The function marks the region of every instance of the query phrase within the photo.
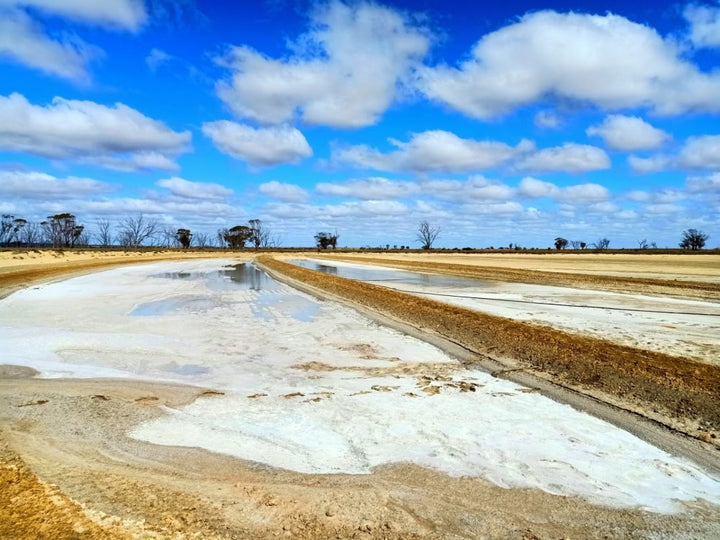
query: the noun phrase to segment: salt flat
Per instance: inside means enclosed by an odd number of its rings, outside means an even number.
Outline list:
[[[316,300],[272,280],[248,266],[233,267],[233,260],[160,263],[117,269],[24,290],[0,301],[0,334],[6,363],[34,366],[45,377],[126,377],[200,384],[227,392],[222,398],[202,399],[132,430],[131,436],[157,444],[200,447],[277,467],[307,473],[368,473],[378,465],[408,461],[456,476],[480,476],[502,486],[534,488],[617,507],[638,507],[657,512],[679,511],[678,501],[704,500],[720,504],[720,482],[688,462],[672,456],[611,425],[485,373],[468,370],[433,346],[372,323],[348,308]]]
[[[480,281],[448,276],[437,276],[364,264],[310,258],[305,265],[363,281],[430,298],[442,302],[519,320],[549,325],[562,330],[598,337],[641,349],[648,349],[716,364],[720,362],[720,303],[679,299],[542,285]]]

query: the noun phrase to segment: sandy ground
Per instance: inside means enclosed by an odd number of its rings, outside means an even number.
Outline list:
[[[185,538],[195,535],[204,538],[267,538],[280,536],[299,538],[640,538],[717,538],[720,528],[717,506],[694,502],[678,515],[597,506],[575,497],[555,495],[536,489],[504,489],[479,478],[455,478],[418,466],[402,464],[379,466],[370,475],[334,475],[293,473],[192,448],[155,445],[126,437],[130,428],[163,416],[166,407],[177,408],[200,400],[208,403],[223,397],[203,388],[122,380],[49,380],[26,378],[33,373],[21,368],[0,368],[0,467],[1,483],[10,487],[0,495],[0,538],[112,538],[135,537]],[[86,272],[95,257],[84,253],[61,271]],[[14,273],[20,260],[5,257],[0,265],[0,275]],[[54,270],[39,279],[58,279]],[[36,261],[29,270],[41,269],[44,263]],[[174,254],[155,255],[161,259]]]

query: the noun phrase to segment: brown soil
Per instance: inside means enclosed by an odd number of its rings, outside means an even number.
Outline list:
[[[366,539],[555,538],[716,538],[720,531],[720,518],[716,507],[691,503],[682,514],[665,515],[595,506],[576,498],[557,496],[531,489],[503,489],[479,478],[454,478],[406,463],[379,467],[371,475],[307,475],[275,469],[195,449],[156,446],[127,438],[124,433],[132,426],[162,414],[161,406],[177,407],[194,399],[213,399],[198,388],[154,384],[135,381],[0,379],[0,417],[2,421],[0,452],[0,538],[19,539],[147,538],[182,539],[349,538]],[[149,396],[157,398],[152,403],[141,399]],[[19,405],[44,401],[32,407]]]
[[[577,498],[559,497],[535,489],[504,489],[477,478],[452,478],[408,463],[377,468],[371,475],[304,475],[270,468],[192,448],[161,447],[129,439],[126,431],[134,426],[196,399],[215,399],[215,392],[204,389],[124,380],[44,380],[31,378],[35,371],[20,366],[0,366],[0,539],[160,538],[720,538],[720,517],[715,506],[688,504],[686,511],[675,516],[591,505]],[[443,312],[368,286],[305,271],[300,278],[324,288],[329,288],[337,297],[427,325],[430,332],[452,336],[456,332],[473,345],[513,367],[545,368],[553,379],[564,379],[595,392],[597,380],[587,374],[610,375],[618,363],[606,355],[595,359],[597,340],[578,347],[586,357],[575,366],[562,347],[577,345],[563,341],[563,333],[549,334],[528,324],[527,333],[512,337],[517,328],[499,318],[465,319],[446,305]],[[39,260],[25,267],[25,260],[0,261],[0,298],[16,287],[111,265],[178,258],[178,253],[69,257],[68,261]],[[704,395],[717,398],[716,371],[695,371],[681,361],[679,371],[670,365],[674,359],[665,356],[647,375],[648,385],[663,379],[678,392],[687,390],[694,417]],[[640,371],[658,360],[657,354],[635,358],[625,351],[635,367],[617,371],[611,386],[631,394],[620,394],[634,403],[633,391],[620,378],[629,377],[635,384],[645,384]],[[270,260],[264,262],[290,274],[301,269]],[[508,356],[526,347],[531,352],[514,364]],[[674,408],[662,392],[663,414]],[[651,399],[650,386],[639,396],[646,402]],[[562,353],[556,366],[551,352]],[[531,341],[540,336],[548,345]]]
[[[570,334],[556,329],[478,312],[406,294],[386,288],[312,271],[264,255],[257,260],[269,269],[357,304],[444,337],[481,356],[496,360],[507,369],[528,371],[561,384],[646,416],[693,437],[718,445],[720,433],[720,367],[670,355],[623,346],[601,339]]]
[[[431,258],[417,260],[355,255],[345,255],[322,253],[323,258],[365,263],[430,273],[438,273],[483,280],[546,285],[618,292],[626,292],[714,301],[720,300],[720,282],[694,281],[688,279],[635,277],[571,272],[530,270],[526,268],[509,268],[497,266],[482,266],[474,264],[463,264],[440,262],[435,261]],[[524,265],[533,266],[532,256],[523,260]]]

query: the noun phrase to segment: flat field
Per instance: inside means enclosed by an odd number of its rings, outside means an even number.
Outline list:
[[[141,378],[37,378],[34,369],[11,366],[0,367],[0,483],[0,538],[185,538],[195,535],[204,538],[575,538],[716,538],[720,532],[717,446],[715,442],[719,373],[715,364],[640,349],[512,319],[473,315],[474,311],[283,266],[278,255],[261,259],[278,276],[395,323],[411,324],[413,334],[442,345],[446,338],[470,351],[461,365],[455,361],[407,363],[400,353],[384,353],[370,325],[363,333],[347,334],[351,319],[316,336],[300,330],[308,307],[276,292],[238,297],[263,331],[241,326],[227,338],[258,364],[246,375],[235,375],[242,389],[217,383],[203,367],[220,368],[214,357],[228,352],[203,333],[204,312],[221,319],[218,306],[197,301],[202,284],[182,285],[191,273],[166,284],[196,319],[126,319],[124,313],[179,305],[155,292],[142,296],[156,274],[137,282],[136,297],[112,303],[113,293],[104,293],[117,312],[105,332],[149,331],[161,324],[187,324],[178,354],[195,360],[172,360],[173,348],[166,342],[145,341],[124,364],[101,347],[116,347],[124,341],[98,338],[90,349],[64,338],[53,316],[62,309],[44,310],[27,295],[25,314],[36,309],[49,341],[26,339],[13,329],[13,353],[45,360],[40,350],[56,342],[71,365],[83,358],[96,365],[140,370]],[[720,256],[539,255],[339,254],[333,256],[407,269],[515,283],[572,287],[697,301],[713,297],[720,280]],[[512,451],[499,450],[503,429],[483,434],[479,422],[495,408],[503,415],[514,401],[533,403],[543,387],[518,387],[501,379],[477,384],[472,355],[513,363],[512,371],[563,385],[560,401],[578,392],[621,405],[641,404],[640,412],[672,422],[672,414],[686,414],[674,428],[692,436],[670,432],[653,421],[636,429],[645,440],[661,440],[663,448],[706,469],[699,474],[689,465],[666,465],[655,485],[641,483],[652,476],[592,483],[605,451],[584,450],[596,429],[578,418],[562,443],[539,438],[519,417],[504,419]],[[332,438],[349,436],[357,463],[364,463],[389,441],[410,455],[424,453],[413,432],[411,411],[429,403],[425,429],[434,429],[432,412],[446,406],[456,430],[449,439],[440,431],[424,467],[415,459],[377,465],[361,474],[296,471],[230,455],[243,455],[241,450],[209,451],[201,444],[151,443],[156,438],[172,441],[194,428],[193,417],[210,423],[213,410],[236,415],[246,407],[255,448],[264,449],[261,428],[270,421],[286,448],[318,427],[292,418],[327,418],[336,423],[343,408],[323,410],[334,403],[362,415],[353,403],[385,403],[394,411],[354,428],[341,420]],[[0,251],[0,299],[20,288],[127,264],[213,257],[249,261],[255,253],[153,251],[129,253],[87,250],[59,252]],[[683,502],[670,514],[665,506],[672,498],[662,482],[683,478],[708,500]],[[586,496],[567,493],[565,467],[588,467]],[[492,471],[492,463],[504,464],[494,473],[460,476],[443,472],[454,460]],[[465,429],[450,405],[477,402],[476,420]],[[488,436],[488,447],[464,460],[462,440]],[[76,282],[87,299],[72,308],[92,321],[91,305],[97,295]],[[61,306],[69,286],[53,291],[46,306]],[[153,370],[178,374],[192,384],[162,381]],[[265,360],[279,353],[281,372],[266,371]],[[321,469],[334,463],[320,453],[309,462]],[[594,369],[612,383],[606,387],[595,385]],[[521,462],[525,455],[540,459],[529,470]],[[275,343],[271,343],[275,319],[283,322]],[[348,405],[336,394],[349,383]],[[303,452],[293,451],[291,462],[306,463]],[[646,502],[602,504],[623,497]],[[654,463],[650,450],[641,450],[637,457]],[[233,372],[218,372],[218,381],[232,380]],[[324,347],[314,356],[309,346],[315,340]],[[690,400],[677,409],[673,394]],[[696,413],[710,423],[697,430]],[[143,424],[146,438],[130,437]],[[217,296],[228,302],[230,293],[221,288]],[[144,351],[153,362],[142,362],[137,350]],[[264,384],[263,391],[251,393],[251,384]],[[626,396],[612,391],[635,386]],[[292,258],[318,257],[310,251]],[[548,430],[556,421],[544,416]],[[537,486],[521,483],[537,477]],[[283,319],[283,309],[297,317]],[[320,444],[310,436],[305,445]],[[682,413],[682,406],[698,408]]]

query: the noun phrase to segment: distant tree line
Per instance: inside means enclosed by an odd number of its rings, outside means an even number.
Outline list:
[[[51,216],[40,222],[34,222],[7,214],[0,216],[0,246],[9,247],[43,247],[66,248],[91,245],[105,247],[117,246],[129,248],[136,248],[145,246],[166,247],[227,247],[235,249],[243,249],[247,245],[259,248],[276,247],[279,243],[279,239],[273,236],[269,227],[258,219],[252,219],[247,224],[219,230],[216,237],[204,232],[193,232],[188,228],[177,228],[161,225],[157,220],[141,215],[127,217],[114,224],[106,219],[99,219],[95,224],[95,234],[90,234],[85,225],[79,223],[75,215],[68,213],[62,213]]]

